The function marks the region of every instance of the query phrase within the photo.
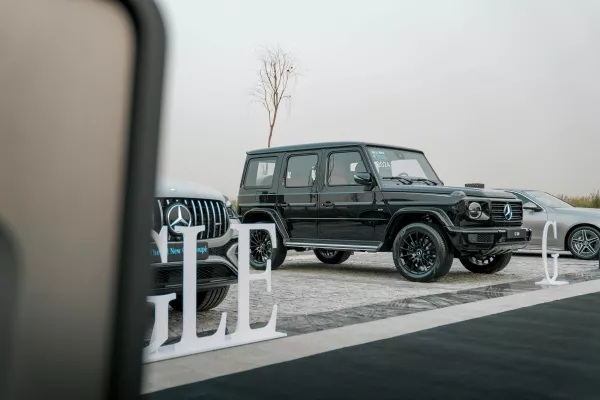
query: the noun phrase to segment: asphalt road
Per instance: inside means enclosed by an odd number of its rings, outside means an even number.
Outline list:
[[[367,254],[358,252],[342,265],[325,265],[318,261],[311,252],[305,253],[290,253],[282,267],[272,273],[272,293],[266,292],[266,281],[256,281],[251,283],[251,323],[263,323],[269,319],[273,304],[278,304],[280,318],[313,314],[416,297],[439,294],[506,283],[543,278],[544,274],[542,259],[539,255],[524,255],[514,256],[509,265],[501,272],[491,275],[482,275],[470,273],[456,260],[447,276],[434,283],[416,283],[407,281],[396,271],[390,253]],[[227,312],[228,329],[233,332],[237,319],[237,286],[233,285],[230,290],[227,298],[220,306],[211,311],[198,313],[198,331],[211,331],[217,328],[222,312]],[[583,273],[587,271],[598,270],[598,261],[582,261],[561,255],[559,259],[559,273]],[[178,337],[181,329],[181,313],[170,308],[170,338]]]

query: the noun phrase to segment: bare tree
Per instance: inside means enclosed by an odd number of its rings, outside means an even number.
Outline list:
[[[257,85],[252,94],[263,107],[267,110],[269,121],[269,126],[268,147],[271,147],[271,143],[280,105],[283,100],[289,100],[291,96],[288,89],[290,81],[294,79],[298,76],[295,58],[289,53],[285,52],[278,46],[276,47],[266,47],[259,58],[260,62],[259,78]]]

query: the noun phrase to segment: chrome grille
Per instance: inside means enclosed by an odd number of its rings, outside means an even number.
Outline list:
[[[223,236],[229,229],[230,223],[224,203],[220,201],[212,200],[181,198],[156,198],[153,216],[153,229],[158,233],[162,226],[168,226],[167,215],[169,208],[175,204],[181,204],[186,206],[190,213],[191,222],[191,226],[195,226],[204,225],[206,230],[198,235],[198,240],[205,239],[211,239]],[[169,241],[181,241],[182,237],[169,232]]]
[[[519,202],[512,202],[492,202],[491,207],[492,220],[496,226],[521,226],[523,217],[522,204]],[[504,214],[504,209],[506,204],[510,204],[512,211],[512,220],[507,220]]]

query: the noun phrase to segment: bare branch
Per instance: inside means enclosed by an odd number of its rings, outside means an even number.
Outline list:
[[[284,100],[290,101],[291,97],[288,91],[289,80],[297,77],[296,61],[292,55],[283,51],[280,47],[273,47],[265,46],[259,58],[260,66],[257,85],[252,94],[256,99],[255,101],[259,103],[266,109],[269,120],[269,133],[268,146],[270,147],[271,140],[279,109],[280,104]]]

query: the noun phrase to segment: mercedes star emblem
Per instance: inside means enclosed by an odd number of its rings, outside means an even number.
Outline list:
[[[192,225],[192,216],[189,209],[183,204],[176,203],[169,208],[167,212],[167,221],[170,231],[175,234],[180,234],[175,231],[175,227],[181,226],[188,227]]]
[[[503,212],[506,219],[506,220],[510,221],[512,219],[513,215],[512,207],[507,203],[504,208]]]

